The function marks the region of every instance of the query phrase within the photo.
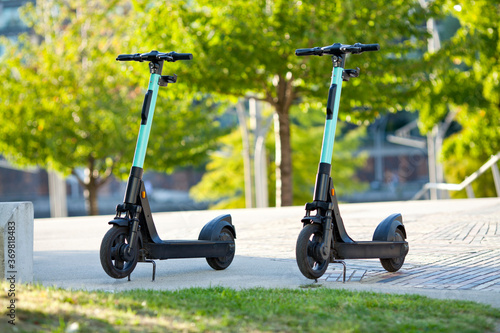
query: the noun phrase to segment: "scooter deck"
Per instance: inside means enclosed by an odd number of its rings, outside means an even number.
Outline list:
[[[397,242],[387,241],[354,241],[349,243],[339,242],[334,242],[335,259],[369,259],[376,258],[385,259],[403,257],[407,254],[409,249],[408,242],[404,241]]]
[[[228,241],[189,240],[166,240],[159,242],[144,244],[148,254],[145,258],[158,259],[194,258],[203,258],[226,257],[231,250],[231,246],[234,246],[234,242]]]

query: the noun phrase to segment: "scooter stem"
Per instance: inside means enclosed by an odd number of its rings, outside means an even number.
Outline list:
[[[143,168],[147,147],[151,129],[154,113],[159,87],[159,81],[161,77],[161,73],[157,74],[153,72],[150,77],[149,83],[148,90],[145,96],[141,114],[141,122],[133,163],[133,167]]]
[[[331,164],[334,144],[336,127],[337,123],[339,107],[343,78],[343,74],[344,68],[339,66],[340,67],[333,67],[332,76],[327,105],[327,117],[325,125],[321,154],[321,163],[326,163]]]

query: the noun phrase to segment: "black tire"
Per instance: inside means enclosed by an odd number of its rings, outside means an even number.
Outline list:
[[[298,237],[296,247],[296,258],[299,269],[306,278],[312,279],[316,279],[322,276],[325,272],[330,261],[319,258],[319,247],[323,241],[323,229],[321,225],[315,224],[308,224],[303,228]]]
[[[111,277],[118,279],[124,278],[130,275],[135,268],[138,260],[138,246],[135,246],[135,248],[131,253],[127,254],[125,252],[129,245],[129,228],[115,225],[104,235],[101,245],[100,252],[100,258],[101,264],[105,272]]]
[[[381,264],[386,271],[390,272],[395,272],[397,271],[403,266],[405,258],[406,255],[400,257],[387,259],[380,259]],[[391,241],[404,241],[404,236],[403,232],[399,229],[396,229],[393,237]]]
[[[231,241],[230,248],[230,252],[226,257],[205,258],[210,267],[216,270],[223,270],[227,268],[232,263],[235,253],[235,247],[234,236],[231,231],[227,228],[223,228],[219,235],[218,240],[225,241]]]

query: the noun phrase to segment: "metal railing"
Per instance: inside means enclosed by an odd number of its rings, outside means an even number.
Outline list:
[[[454,191],[460,191],[466,189],[467,194],[468,198],[474,198],[475,196],[471,184],[474,181],[486,171],[491,168],[493,175],[494,182],[496,190],[497,196],[500,197],[500,173],[498,168],[497,163],[500,159],[500,152],[494,155],[474,173],[467,177],[464,181],[459,184],[441,183],[429,183],[425,184],[421,190],[415,194],[412,200],[417,200],[421,198],[426,192],[432,189]]]

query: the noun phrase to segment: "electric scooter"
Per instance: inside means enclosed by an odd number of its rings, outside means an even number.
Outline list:
[[[296,49],[296,56],[323,55],[331,55],[333,66],[332,77],[328,95],[325,126],[319,166],[315,185],[313,202],[305,204],[306,214],[302,220],[303,226],[296,243],[296,258],[299,269],[304,276],[310,279],[317,279],[323,275],[330,263],[341,263],[344,267],[344,275],[343,279],[345,283],[346,265],[342,259],[360,259],[379,258],[384,269],[390,272],[398,271],[402,266],[409,249],[406,239],[406,233],[401,214],[392,214],[381,222],[375,230],[372,241],[355,241],[347,234],[340,213],[333,181],[330,175],[335,133],[338,115],[341,92],[342,82],[359,76],[359,69],[345,69],[346,55],[351,54],[360,54],[366,51],[379,51],[379,44],[363,44],[345,45],[337,43],[329,46],[303,49]]]
[[[113,226],[105,235],[102,241],[100,249],[100,261],[105,272],[111,277],[118,279],[126,277],[130,280],[130,275],[138,262],[148,262],[153,264],[152,280],[154,281],[156,269],[155,259],[192,258],[205,258],[210,266],[216,270],[223,270],[230,265],[234,257],[236,232],[229,214],[218,216],[206,224],[202,229],[197,240],[162,240],[157,233],[143,180],[143,166],[153,118],[159,87],[177,82],[177,75],[162,75],[162,71],[164,62],[174,62],[180,60],[192,60],[192,53],[162,53],[155,50],[147,53],[127,54],[119,55],[116,60],[121,61],[128,61],[149,62],[150,76],[149,84],[142,107],[140,128],[134,157],[127,185],[123,203],[116,206],[116,216],[108,223]]]

